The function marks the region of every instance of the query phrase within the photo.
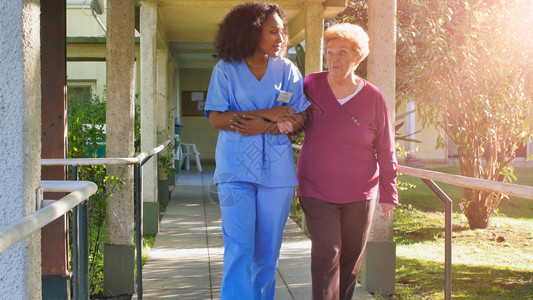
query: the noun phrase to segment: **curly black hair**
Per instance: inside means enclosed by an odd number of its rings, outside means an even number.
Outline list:
[[[230,11],[219,25],[214,44],[216,52],[220,58],[226,61],[241,61],[254,54],[262,33],[262,27],[270,15],[277,13],[283,22],[284,28],[283,33],[284,41],[281,53],[284,54],[287,48],[288,42],[288,23],[286,13],[276,4],[268,4],[259,2],[241,4],[234,7]]]

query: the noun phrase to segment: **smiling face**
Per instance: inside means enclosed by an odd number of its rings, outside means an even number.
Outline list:
[[[283,32],[285,29],[282,21],[278,14],[275,13],[270,15],[262,27],[261,37],[257,46],[256,51],[263,55],[267,55],[269,56],[276,57],[280,55],[283,48],[284,41],[284,37]]]
[[[345,78],[352,75],[360,62],[361,58],[358,52],[356,52],[353,45],[350,41],[337,38],[336,39],[332,39],[327,43],[325,51],[325,56],[329,70],[330,75],[336,77]]]

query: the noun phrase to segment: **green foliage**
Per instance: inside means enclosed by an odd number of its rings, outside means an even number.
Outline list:
[[[470,1],[448,0],[444,1],[412,0],[399,0],[398,5],[398,40],[397,97],[401,100],[415,99],[417,110],[426,126],[431,125],[439,129],[441,135],[439,143],[444,146],[445,135],[456,145],[462,175],[497,181],[513,181],[510,165],[514,158],[516,149],[532,137],[533,125],[528,115],[532,102],[531,88],[527,83],[532,74],[533,56],[533,35],[529,29],[533,24],[533,19],[524,12],[533,7],[533,2],[514,0],[486,1]],[[492,193],[464,188],[462,208],[469,221],[471,228],[487,228],[490,217],[496,210],[504,196]]]
[[[140,143],[141,143],[140,134],[141,118],[140,113],[140,105],[136,104],[135,106],[134,125],[134,148],[137,153],[141,152],[141,148]],[[137,98],[137,94],[135,97]]]
[[[293,145],[297,145],[302,146],[305,135],[303,132],[302,132],[297,135],[288,137]],[[300,151],[300,149],[294,148],[293,149],[293,157],[295,162],[297,161]]]
[[[105,151],[106,138],[104,129],[106,112],[105,91],[102,99],[88,91],[81,93],[68,90],[67,95],[68,149],[67,158],[88,158],[101,157]],[[107,176],[105,166],[93,166],[83,167],[79,166],[78,171],[78,180],[92,181],[98,185],[98,191],[90,198],[88,211],[89,217],[89,274],[91,294],[97,294],[103,291],[103,246],[105,238],[106,200],[121,182],[122,176]],[[134,129],[135,139],[135,151],[140,152],[140,107],[136,104],[135,111],[135,125]],[[71,170],[69,176],[73,175]]]
[[[397,88],[396,107],[409,100],[414,100],[418,116],[425,126],[432,126],[440,130],[437,145],[441,147],[457,147],[462,175],[498,181],[510,181],[514,179],[509,168],[519,144],[524,145],[532,136],[533,128],[531,115],[533,106],[533,33],[530,29],[533,25],[533,19],[530,13],[533,9],[533,2],[529,0],[476,0],[472,1],[454,0],[437,1],[425,0],[398,0],[397,72],[396,76]],[[473,228],[486,227],[490,217],[496,210],[504,196],[469,189],[465,189],[463,208]],[[356,23],[364,28],[368,27],[367,1],[349,1],[349,7],[337,17],[335,21]],[[446,143],[446,136],[452,143]]]
[[[89,93],[83,94],[74,94],[69,91],[67,95],[68,149],[67,158],[78,158],[97,157],[98,149],[105,149],[105,135],[104,131],[106,106],[104,101]],[[91,293],[103,291],[103,245],[105,238],[106,200],[116,186],[121,183],[119,178],[107,175],[105,166],[89,166],[85,167],[79,166],[78,171],[78,179],[94,182],[98,186],[98,190],[89,200],[88,212],[89,222],[89,276]]]
[[[166,154],[168,155],[160,154],[158,156],[158,167],[162,169],[167,177],[171,177],[172,173],[172,169],[174,168],[174,159],[172,154]]]
[[[143,236],[143,241],[142,260],[142,265],[144,265],[147,261],[149,257],[149,254],[155,240],[156,236],[156,234],[147,234]],[[135,272],[137,272],[137,255],[135,258]]]
[[[104,126],[105,122],[105,112],[106,106],[105,101],[101,101],[98,97],[91,95],[88,91],[81,94],[72,92],[68,89],[67,98],[68,108],[67,108],[68,138],[68,157],[73,158],[96,157],[97,151],[105,142]]]
[[[299,44],[295,46],[296,56],[296,62],[299,70],[302,75],[305,75],[305,52],[303,47],[300,42]]]

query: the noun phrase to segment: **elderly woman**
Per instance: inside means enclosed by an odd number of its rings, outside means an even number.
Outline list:
[[[351,299],[353,294],[372,219],[379,186],[379,202],[385,219],[390,216],[398,202],[396,183],[397,161],[395,155],[394,134],[387,106],[378,88],[354,73],[358,65],[369,54],[368,37],[361,27],[345,23],[332,26],[324,33],[325,56],[329,71],[310,74],[304,80],[304,91],[308,100],[312,103],[305,131],[305,139],[299,156],[297,169],[300,201],[305,214],[312,242],[312,279],[313,299]]]
[[[223,274],[220,299],[274,299],[276,271],[284,227],[286,222],[297,182],[291,145],[286,133],[293,129],[293,123],[301,117],[300,113],[310,105],[304,96],[302,78],[296,67],[287,59],[280,56],[285,52],[288,42],[287,16],[278,5],[259,2],[236,5],[226,16],[220,25],[215,40],[215,48],[221,60],[213,70],[206,101],[205,113],[213,128],[220,130],[216,152],[216,168],[214,176],[220,202],[224,247]]]

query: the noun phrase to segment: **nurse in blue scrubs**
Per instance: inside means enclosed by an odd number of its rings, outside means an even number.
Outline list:
[[[213,128],[220,130],[216,152],[216,168],[213,181],[217,184],[221,210],[223,235],[225,251],[220,299],[274,299],[276,272],[283,232],[297,182],[291,144],[286,134],[299,128],[303,123],[305,110],[310,104],[304,96],[301,76],[298,69],[287,59],[280,56],[285,53],[288,42],[287,17],[277,4],[247,3],[233,8],[219,26],[215,42],[216,51],[222,60],[214,67],[207,95],[205,113]]]

